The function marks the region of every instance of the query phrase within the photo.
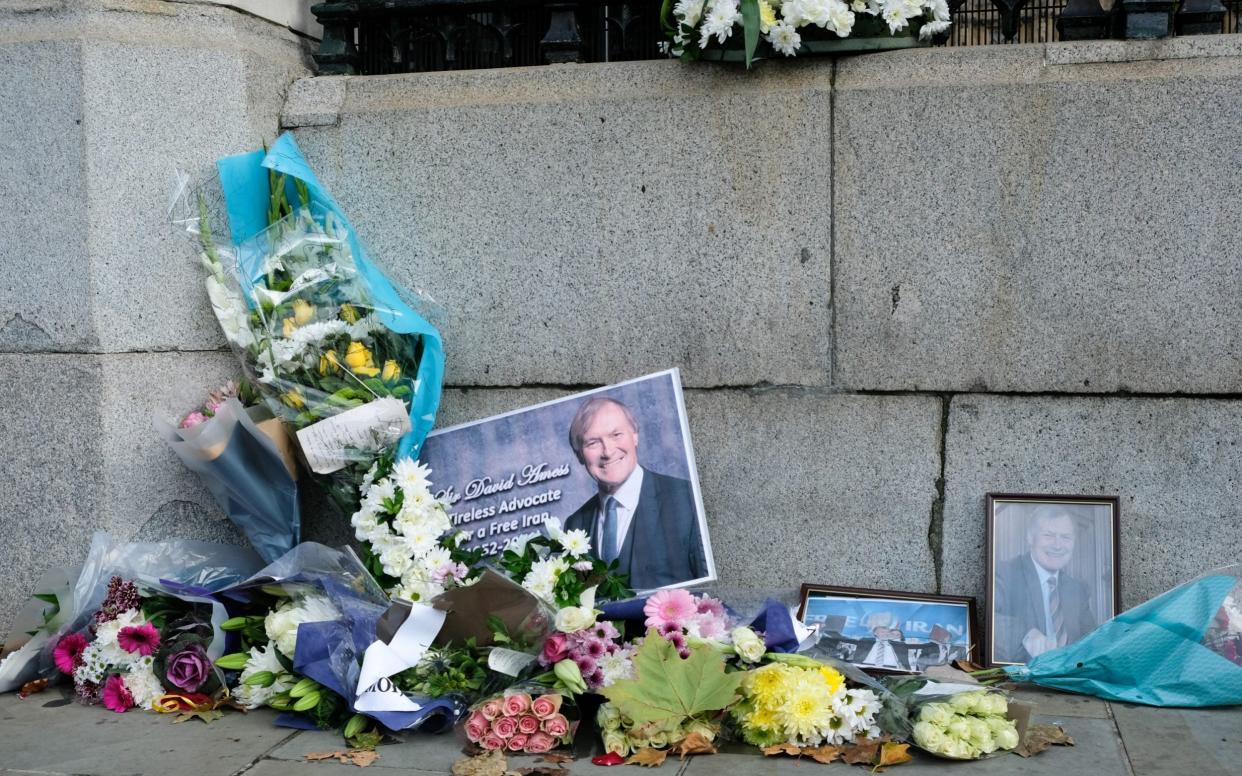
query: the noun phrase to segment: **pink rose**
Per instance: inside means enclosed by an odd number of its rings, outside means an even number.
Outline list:
[[[522,715],[518,720],[518,729],[520,733],[528,735],[532,734],[540,730],[540,720],[533,716],[529,715]]]
[[[544,665],[552,665],[567,656],[569,644],[569,635],[558,631],[548,636],[544,643],[540,658],[540,662]]]
[[[563,697],[558,694],[547,694],[533,700],[532,705],[532,712],[537,719],[544,720],[550,717],[558,712],[563,701]]]
[[[529,711],[531,704],[531,696],[525,693],[516,693],[505,697],[503,701],[503,711],[505,716],[514,717],[521,715]]]
[[[507,749],[513,752],[520,752],[525,748],[528,738],[526,735],[520,733],[508,740]]]
[[[502,715],[502,709],[501,702],[497,699],[492,699],[487,701],[481,706],[480,711],[484,718],[490,721]]]
[[[545,733],[540,732],[531,735],[528,739],[526,745],[526,752],[533,754],[539,754],[547,752],[554,748],[557,744],[557,740]]]
[[[467,736],[471,742],[477,743],[485,737],[490,726],[489,722],[480,711],[475,711],[468,720],[465,727]]]
[[[514,736],[517,731],[517,720],[512,717],[501,717],[492,722],[492,732],[494,735],[507,740]]]
[[[501,750],[505,748],[506,742],[502,739],[493,735],[489,735],[480,742],[480,745],[487,750]]]
[[[569,733],[569,723],[567,719],[564,715],[558,713],[544,720],[542,726],[543,731],[555,738],[560,739]]]

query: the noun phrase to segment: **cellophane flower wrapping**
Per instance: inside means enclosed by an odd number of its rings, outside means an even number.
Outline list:
[[[1011,679],[1111,700],[1157,706],[1198,707],[1242,704],[1242,564],[1235,564],[1209,572],[1109,620],[1077,642],[1041,654],[1024,666],[1009,666],[1004,669]]]
[[[938,757],[954,760],[977,760],[1012,750],[1020,744],[1028,713],[1005,692],[969,681],[952,682],[926,677],[891,676],[878,681],[884,687],[885,708],[878,720],[884,731]]]
[[[211,186],[185,186],[174,206],[173,220],[195,237],[207,275],[207,293],[223,332],[272,412],[294,430],[306,463],[345,516],[357,511],[358,487],[371,464],[387,451],[400,458],[416,456],[438,410],[444,362],[440,333],[427,319],[436,309],[427,295],[411,293],[394,285],[369,256],[341,208],[317,180],[290,135],[285,134],[268,151],[223,158],[218,164],[222,196],[213,195]]]

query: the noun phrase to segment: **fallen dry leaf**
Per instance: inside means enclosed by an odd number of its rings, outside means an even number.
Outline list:
[[[1028,728],[1023,742],[1012,751],[1022,757],[1030,757],[1045,751],[1052,745],[1073,746],[1075,742],[1061,727],[1053,725],[1033,725]]]
[[[684,760],[687,755],[713,754],[717,753],[717,748],[704,736],[700,733],[694,732],[672,745],[669,751]]]
[[[957,668],[967,673],[973,673],[985,670],[985,667],[968,660],[957,660],[952,664]]]
[[[836,747],[827,745],[823,745],[818,747],[806,747],[801,750],[801,753],[822,764],[828,764],[834,761],[840,754],[840,749]]]
[[[328,752],[309,753],[304,757],[309,761],[319,761],[335,759],[344,764],[351,764],[361,767],[366,767],[371,765],[379,758],[379,754],[373,750],[367,749],[348,749]]]
[[[565,776],[570,773],[567,769],[558,767],[540,766],[532,766],[506,772],[505,776]]]
[[[503,753],[498,750],[493,750],[480,755],[463,758],[456,761],[451,769],[452,776],[504,776],[507,770],[507,761]]]
[[[880,747],[884,743],[884,739],[869,739],[863,738],[857,740],[852,746],[848,746],[842,749],[841,753],[843,761],[848,764],[874,764],[878,759]]]
[[[889,766],[901,764],[911,761],[913,757],[908,750],[910,745],[906,743],[899,743],[889,741],[882,744],[879,760],[876,764],[877,768],[881,768]]]
[[[765,756],[774,756],[783,754],[787,754],[793,756],[800,756],[801,752],[801,748],[789,743],[782,743],[762,748],[761,751]]]
[[[665,761],[668,755],[668,751],[647,747],[636,752],[626,760],[627,764],[638,765],[644,767],[657,767],[662,765]]]
[[[574,757],[567,754],[552,752],[550,752],[542,755],[541,760],[548,763],[569,763],[574,762]]]
[[[181,723],[194,719],[198,719],[209,724],[214,721],[223,717],[223,713],[217,710],[209,709],[201,710],[188,710],[178,714],[178,716],[172,720],[173,724]]]

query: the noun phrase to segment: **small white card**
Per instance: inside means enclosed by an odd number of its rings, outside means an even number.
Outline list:
[[[297,438],[307,462],[315,473],[327,474],[340,470],[349,464],[351,459],[345,455],[346,448],[377,450],[395,442],[412,429],[405,405],[400,399],[385,397],[330,417],[297,431]]]
[[[510,676],[516,677],[532,662],[536,659],[534,655],[499,647],[493,647],[488,656],[488,667],[492,670]]]

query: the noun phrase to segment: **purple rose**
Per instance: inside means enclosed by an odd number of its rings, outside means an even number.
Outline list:
[[[210,675],[212,670],[212,664],[201,644],[192,644],[184,649],[174,654],[168,659],[166,675],[169,682],[187,692],[196,692]]]

